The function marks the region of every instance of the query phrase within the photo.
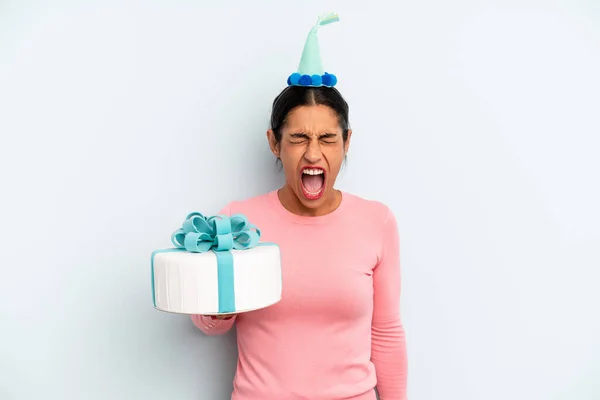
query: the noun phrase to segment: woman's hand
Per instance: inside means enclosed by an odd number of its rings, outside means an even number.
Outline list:
[[[225,315],[213,315],[209,316],[210,319],[215,320],[228,320],[232,318],[238,314],[227,314]]]

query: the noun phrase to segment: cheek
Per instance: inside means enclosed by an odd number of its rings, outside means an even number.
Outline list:
[[[294,147],[288,146],[286,147],[282,147],[280,154],[280,158],[284,167],[286,172],[293,173],[299,163],[302,157],[304,150],[299,146]]]
[[[339,170],[343,162],[345,152],[344,151],[343,147],[337,147],[333,148],[327,149],[324,153],[332,170]]]
[[[304,146],[302,145],[297,144],[283,143],[281,147],[281,150],[280,155],[283,160],[283,158],[290,159],[295,159],[301,157],[305,150]]]

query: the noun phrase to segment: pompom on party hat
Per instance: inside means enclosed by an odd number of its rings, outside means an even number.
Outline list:
[[[335,13],[328,13],[320,16],[315,24],[310,31],[306,40],[299,65],[297,71],[291,74],[288,78],[287,82],[289,86],[323,87],[332,87],[336,85],[337,81],[337,77],[333,74],[324,71],[322,63],[319,44],[317,35],[319,27],[335,22],[339,21],[339,16]]]

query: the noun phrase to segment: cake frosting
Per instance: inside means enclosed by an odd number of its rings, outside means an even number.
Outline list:
[[[207,218],[199,213],[190,213],[180,228],[172,234],[172,241],[176,248],[156,249],[151,257],[152,295],[154,307],[162,311],[185,314],[213,315],[246,312],[263,308],[275,304],[281,299],[282,285],[280,248],[274,243],[259,242],[260,231],[246,220],[245,215],[239,214],[230,217],[222,215]]]

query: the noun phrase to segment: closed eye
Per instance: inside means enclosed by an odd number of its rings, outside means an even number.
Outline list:
[[[328,144],[334,144],[338,142],[339,138],[339,137],[337,134],[333,133],[326,133],[321,135],[320,135],[319,139],[325,143]]]
[[[294,134],[290,134],[291,142],[291,143],[295,144],[299,144],[304,142],[309,139],[308,135],[301,133],[292,133]]]

